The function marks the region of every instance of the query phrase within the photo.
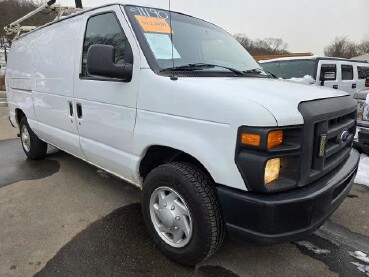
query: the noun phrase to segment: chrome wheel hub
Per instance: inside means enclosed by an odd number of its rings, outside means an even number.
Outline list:
[[[156,231],[164,241],[173,247],[180,248],[188,244],[191,238],[193,228],[191,215],[185,202],[178,192],[168,187],[158,187],[152,194],[150,200],[150,216]]]
[[[30,137],[27,127],[23,125],[21,129],[21,138],[22,144],[26,152],[29,152],[30,150]]]

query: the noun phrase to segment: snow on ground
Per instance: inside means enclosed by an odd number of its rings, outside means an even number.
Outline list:
[[[353,262],[351,263],[358,267],[357,268],[358,270],[364,273],[368,276],[369,276],[369,258],[367,254],[360,251],[357,251],[353,252],[349,252],[350,255],[355,258],[361,261],[361,262],[365,262],[367,264],[356,263],[358,262]]]
[[[360,160],[358,172],[356,178],[354,182],[358,184],[369,186],[369,156],[365,154],[361,154],[361,158]]]
[[[300,246],[302,246],[315,253],[316,254],[329,254],[330,252],[330,251],[325,249],[321,249],[316,246],[312,243],[308,241],[296,241],[295,243]]]

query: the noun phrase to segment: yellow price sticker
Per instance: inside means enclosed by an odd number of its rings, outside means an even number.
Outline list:
[[[150,17],[145,16],[135,15],[136,18],[139,23],[145,32],[165,33],[169,34],[171,33],[171,29],[170,25],[166,22],[166,20],[162,18]]]

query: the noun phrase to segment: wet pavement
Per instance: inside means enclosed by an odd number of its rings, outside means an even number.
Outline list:
[[[173,262],[165,257],[155,247],[149,238],[142,218],[139,201],[140,191],[136,188],[101,171],[94,167],[63,152],[52,149],[44,161],[30,161],[25,158],[19,141],[0,117],[0,276],[172,276],[367,276],[357,268],[366,264],[352,257],[349,253],[358,250],[369,253],[369,188],[355,184],[349,196],[326,224],[321,227],[315,234],[301,242],[287,243],[271,247],[257,247],[244,243],[238,243],[227,239],[218,253],[195,268],[185,267]]]

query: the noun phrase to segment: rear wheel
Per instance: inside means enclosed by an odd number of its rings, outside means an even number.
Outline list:
[[[20,136],[23,149],[28,158],[34,160],[41,159],[45,157],[47,152],[47,143],[44,142],[38,138],[36,134],[32,131],[29,125],[26,117],[23,117],[20,122]]]
[[[159,249],[172,259],[183,264],[190,265],[196,265],[213,254],[221,245],[224,239],[225,231],[223,219],[212,181],[206,174],[191,164],[181,163],[176,162],[160,166],[152,171],[145,180],[142,196],[142,206],[144,219],[150,235]]]

